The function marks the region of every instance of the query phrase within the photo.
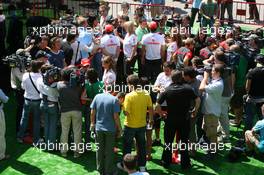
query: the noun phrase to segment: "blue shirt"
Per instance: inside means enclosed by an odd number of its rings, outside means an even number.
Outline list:
[[[79,28],[78,29],[79,35],[77,39],[77,41],[78,41],[82,44],[88,46],[88,47],[91,46],[91,45],[93,41],[93,36],[92,29],[88,29],[88,28],[86,29],[81,27]],[[81,50],[82,58],[86,58],[88,57],[88,53]]]
[[[257,145],[257,149],[258,148],[260,152],[264,153],[264,119],[263,119],[259,121],[258,121],[254,127],[253,128],[254,131],[259,133],[259,144]]]
[[[64,52],[61,50],[59,50],[58,53],[54,53],[53,51],[50,51],[49,54],[50,55],[48,59],[49,63],[52,65],[62,69],[64,68],[64,58],[65,60],[64,56]]]
[[[153,4],[156,4],[165,5],[165,0],[142,0],[142,4],[151,4],[149,3]]]
[[[259,132],[260,140],[258,141],[262,142],[260,141],[264,141],[264,119],[263,119],[259,121],[258,121],[253,128],[253,129],[255,132]]]
[[[221,78],[217,80],[212,80],[207,86],[206,84],[205,91],[205,95],[204,99],[203,110],[204,114],[209,114],[214,115],[218,117],[220,117],[221,111],[222,95],[224,87],[223,81]]]
[[[96,121],[95,128],[96,126],[96,131],[102,131],[115,132],[116,130],[114,118],[114,113],[116,113],[120,112],[120,106],[117,98],[108,93],[104,93],[96,95],[90,106],[91,109],[95,109],[96,111]]]

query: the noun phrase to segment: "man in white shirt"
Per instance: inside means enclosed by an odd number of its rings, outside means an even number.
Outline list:
[[[41,79],[40,69],[41,67],[44,63],[40,61],[34,61],[33,59],[31,66],[31,72],[28,72],[23,75],[21,87],[25,90],[24,97],[24,103],[21,121],[20,123],[20,127],[19,131],[17,135],[17,140],[19,143],[23,143],[23,138],[28,125],[29,116],[30,112],[33,112],[33,144],[38,144],[40,139],[40,102],[41,102],[39,89],[38,91],[36,82],[40,77]]]
[[[149,81],[153,83],[158,75],[161,71],[162,61],[165,57],[165,40],[164,36],[157,33],[155,33],[158,27],[157,23],[153,21],[149,24],[150,33],[143,36],[142,41],[142,54],[141,61],[142,65],[145,65],[146,71],[146,75],[149,80]]]
[[[113,26],[111,25],[106,25],[105,28],[105,34],[101,39],[101,46],[103,55],[107,56],[111,56],[114,60],[116,62],[119,56],[120,52],[120,41],[117,37],[113,35]]]

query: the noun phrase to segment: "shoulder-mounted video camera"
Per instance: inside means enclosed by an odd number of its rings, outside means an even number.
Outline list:
[[[7,65],[9,65],[10,68],[19,68],[21,72],[22,71],[28,69],[30,67],[31,61],[32,59],[30,54],[28,53],[22,52],[18,54],[14,54],[7,56],[3,59],[3,63]]]

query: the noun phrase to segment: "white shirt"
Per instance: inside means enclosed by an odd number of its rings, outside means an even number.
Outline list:
[[[102,79],[105,85],[109,85],[114,84],[116,80],[116,76],[115,72],[111,69],[107,71],[105,69],[104,72]]]
[[[43,100],[43,95],[46,95],[48,100],[48,101],[57,102],[58,102],[59,92],[58,94],[58,90],[55,86],[55,88],[53,88],[44,84],[43,79],[41,76],[37,81],[37,88],[38,88],[40,92],[40,96]]]
[[[173,53],[175,53],[178,47],[176,42],[171,42],[173,43],[169,43],[167,50],[167,57],[166,61],[169,62],[171,61],[171,56],[172,58]]]
[[[134,34],[131,35],[127,34],[126,35],[124,39],[123,44],[124,55],[128,58],[130,58],[132,54],[133,47],[137,45],[137,36]]]
[[[100,46],[101,48],[105,48],[107,52],[111,54],[112,55],[116,55],[117,48],[120,47],[120,39],[119,41],[118,37],[115,36],[110,34],[111,35],[107,34],[103,36],[100,41],[101,45]]]
[[[159,74],[155,82],[154,86],[157,87],[161,88],[164,93],[165,89],[166,88],[172,83],[172,81],[171,76],[166,76],[164,72],[163,72]],[[167,106],[167,105],[166,101],[162,103],[161,106]],[[159,98],[159,94],[163,92],[161,92],[157,95],[157,99]]]
[[[22,78],[24,73],[22,70],[22,72],[18,69],[20,68],[12,68],[11,71],[11,78],[10,76],[11,87],[14,89],[20,89],[21,87]]]
[[[75,65],[75,61],[77,62],[81,59],[83,59],[85,55],[88,55],[88,53],[90,50],[88,46],[83,44],[83,43],[79,42],[80,43],[79,46],[77,57],[77,58],[76,60],[76,55],[78,46],[78,41],[75,41],[75,42],[71,44],[71,46],[73,50],[73,56],[71,61],[71,65]]]
[[[34,87],[29,77],[29,72],[25,72],[22,78],[21,88],[25,90],[24,97],[28,99],[34,100],[38,100],[40,99],[40,95]],[[43,76],[39,73],[34,73],[30,72],[31,77],[33,82],[37,89],[37,80]]]
[[[149,60],[157,60],[161,59],[161,46],[164,45],[165,45],[165,40],[164,36],[157,33],[151,33],[144,35],[142,39],[142,45],[144,45],[146,49],[146,59]]]

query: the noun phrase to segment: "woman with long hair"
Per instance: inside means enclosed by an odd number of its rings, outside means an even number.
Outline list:
[[[104,83],[104,85],[110,85],[115,84],[116,80],[116,74],[114,70],[115,69],[114,66],[114,60],[109,56],[105,56],[102,61],[102,65],[104,69],[103,79],[102,77],[102,79]]]
[[[137,48],[137,37],[135,33],[134,24],[132,21],[129,21],[125,23],[124,26],[127,33],[124,39],[123,43],[123,47],[125,59],[125,65],[124,63],[125,69],[125,73],[128,75],[133,74],[133,69],[136,59],[135,57]]]

